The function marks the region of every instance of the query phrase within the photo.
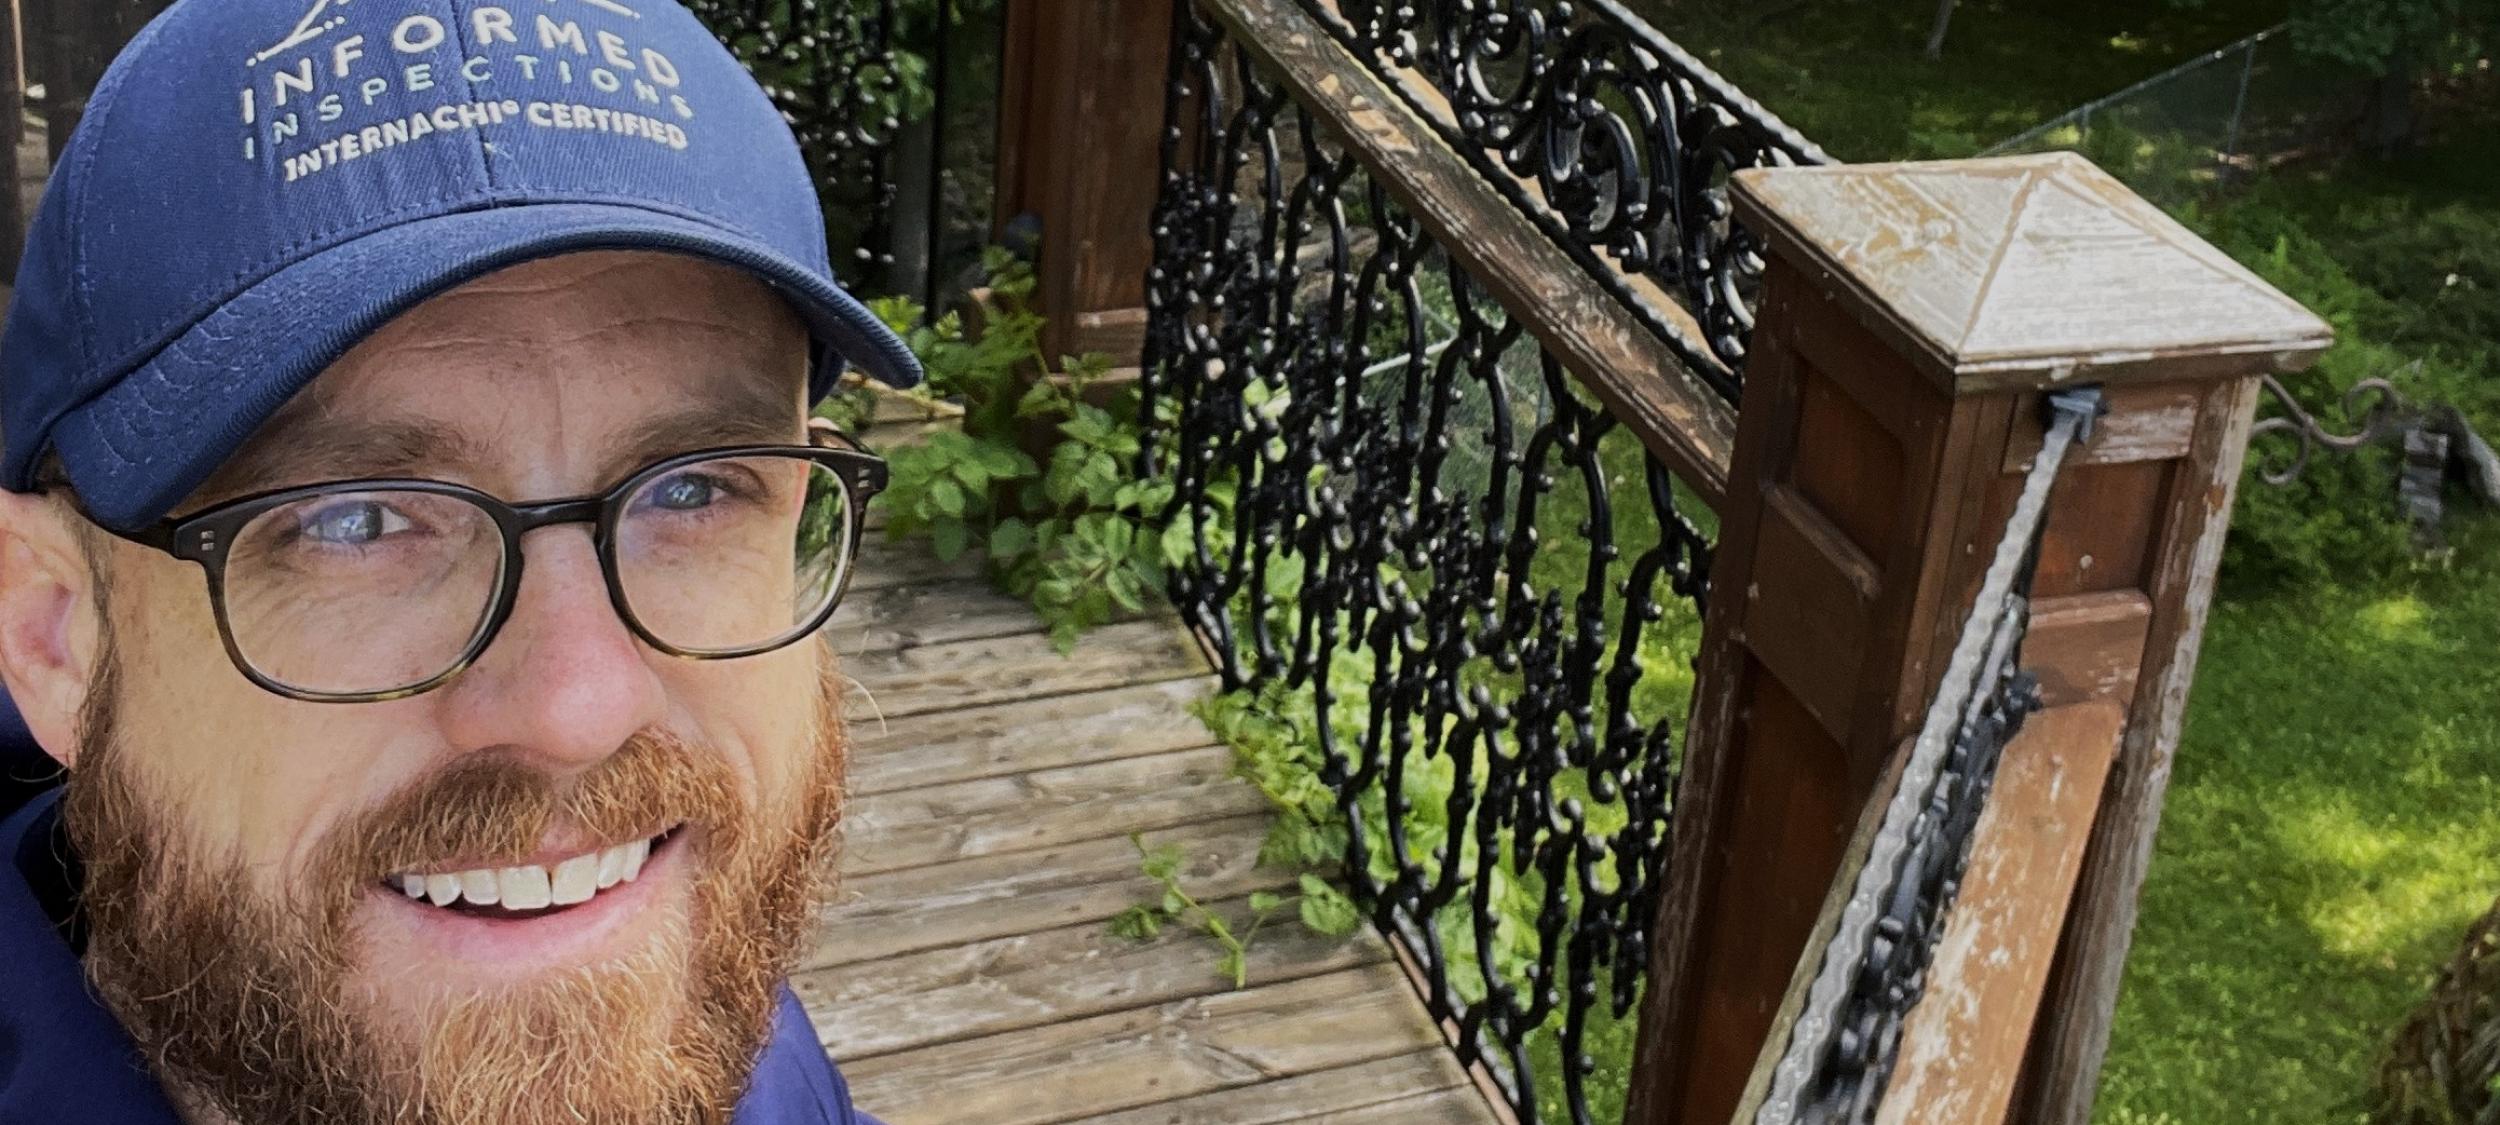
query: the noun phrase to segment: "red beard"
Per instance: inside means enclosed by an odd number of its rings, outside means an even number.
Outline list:
[[[818,732],[804,787],[769,824],[742,796],[722,756],[655,730],[638,735],[594,771],[563,787],[509,759],[481,758],[414,784],[327,835],[303,892],[272,902],[239,867],[217,863],[116,735],[114,678],[108,666],[87,709],[80,759],[64,793],[64,823],[84,863],[89,976],[176,1097],[252,1125],[311,1123],[727,1122],[770,1028],[777,992],[830,885],[841,810],[844,742],[830,673],[820,694]],[[556,825],[582,828],[600,840],[625,840],[682,822],[699,842],[690,935],[652,943],[630,958],[456,999],[423,1028],[404,1028],[359,981],[389,967],[357,964],[352,907],[392,872],[423,870],[447,857],[522,858]]]

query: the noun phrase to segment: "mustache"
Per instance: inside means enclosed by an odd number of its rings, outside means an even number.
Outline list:
[[[680,823],[704,826],[709,848],[728,848],[745,820],[739,785],[723,757],[664,730],[640,731],[592,770],[563,783],[511,756],[488,756],[468,759],[413,783],[336,829],[322,866],[334,886],[363,883],[391,873],[456,862],[466,865],[516,864],[535,853],[551,828],[561,825],[588,833],[605,845],[651,836]]]

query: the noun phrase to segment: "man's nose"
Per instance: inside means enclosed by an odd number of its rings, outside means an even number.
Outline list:
[[[524,537],[525,564],[512,612],[483,655],[448,686],[446,732],[464,749],[498,748],[535,759],[554,773],[586,769],[618,750],[628,738],[665,717],[662,685],[646,658],[646,649],[621,620],[609,594],[592,540],[584,527],[561,526],[537,530]]]

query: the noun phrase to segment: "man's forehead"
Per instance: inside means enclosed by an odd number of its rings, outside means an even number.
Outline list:
[[[431,299],[366,338],[277,412],[195,496],[201,504],[264,488],[366,476],[423,475],[487,468],[527,458],[595,458],[604,465],[715,445],[798,439],[812,348],[798,316],[766,284],[739,270],[678,256],[635,252],[570,254],[501,270]]]
[[[765,342],[805,334],[799,316],[768,284],[745,270],[687,256],[645,251],[595,251],[560,255],[526,262],[479,277],[425,301],[374,333],[363,346],[388,346],[458,328],[498,329],[515,325],[556,326],[585,318],[678,320]]]

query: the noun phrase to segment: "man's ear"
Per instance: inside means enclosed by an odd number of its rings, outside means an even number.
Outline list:
[[[66,768],[74,766],[79,740],[78,723],[92,683],[99,638],[98,592],[76,519],[60,502],[38,495],[0,491],[0,681],[38,743]]]

